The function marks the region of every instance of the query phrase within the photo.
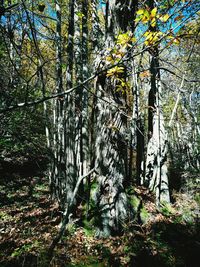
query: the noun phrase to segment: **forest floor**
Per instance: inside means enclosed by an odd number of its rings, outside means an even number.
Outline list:
[[[188,221],[183,219],[183,214],[180,213],[180,209],[169,208],[163,207],[162,212],[157,210],[150,195],[142,187],[134,189],[139,199],[144,199],[143,212],[138,220],[144,221],[147,214],[150,214],[149,218],[146,223],[140,224],[135,222],[127,223],[124,233],[119,236],[105,239],[99,239],[95,238],[94,232],[86,227],[77,226],[75,223],[71,223],[62,239],[57,246],[51,262],[49,262],[47,255],[47,251],[52,239],[58,231],[62,213],[59,210],[58,204],[54,202],[49,198],[48,181],[46,177],[17,177],[10,179],[0,179],[0,267],[21,267],[32,266],[36,267],[55,266],[108,266],[161,267],[169,266],[186,267],[197,267],[199,262],[200,240],[200,226],[197,220]],[[196,202],[187,202],[190,211],[194,214],[197,209]],[[186,200],[178,199],[181,203]]]

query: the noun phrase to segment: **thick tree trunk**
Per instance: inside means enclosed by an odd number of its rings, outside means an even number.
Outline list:
[[[99,222],[99,236],[107,236],[116,232],[119,231],[123,224],[130,215],[130,209],[125,191],[124,184],[127,174],[127,156],[128,144],[125,136],[127,124],[127,119],[121,110],[126,110],[126,106],[125,99],[122,93],[117,92],[117,80],[113,77],[109,78],[103,73],[97,80],[97,116],[96,157],[95,167],[99,175],[97,179],[98,185],[98,189],[95,195],[95,201],[98,207],[100,219]],[[122,16],[125,17],[130,10],[127,10],[127,5],[122,1],[117,1],[113,0],[106,3],[106,47],[114,47],[114,36],[119,33],[119,30],[126,31],[130,28],[130,20],[121,20]],[[101,60],[102,66],[106,66],[107,63]]]
[[[99,175],[97,179],[98,187],[95,197],[95,201],[98,208],[100,217],[99,224],[99,235],[108,236],[120,230],[121,225],[129,217],[129,210],[128,203],[123,184],[125,175],[125,163],[126,145],[124,137],[124,116],[117,109],[114,101],[110,101],[110,97],[106,97],[105,93],[103,93],[103,89],[99,84],[98,97],[99,97],[97,107],[98,105],[97,128],[96,151],[96,164],[95,162],[96,169]],[[110,105],[106,102],[110,102]]]

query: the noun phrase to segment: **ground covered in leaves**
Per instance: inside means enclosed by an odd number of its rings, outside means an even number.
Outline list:
[[[175,195],[176,200],[174,204],[169,206],[165,205],[158,210],[154,204],[152,196],[143,188],[139,187],[129,192],[132,204],[138,211],[137,217],[135,221],[129,222],[125,226],[125,232],[119,236],[117,236],[107,239],[99,239],[95,238],[95,230],[89,224],[80,226],[76,220],[68,225],[65,235],[56,247],[54,255],[50,262],[47,256],[47,251],[52,239],[56,234],[58,230],[62,215],[57,203],[53,202],[49,197],[48,186],[48,179],[42,176],[30,177],[18,177],[0,179],[0,267],[35,266],[33,267],[58,266],[123,266],[146,267],[197,267],[199,262],[200,240],[199,209],[199,194],[195,195],[196,199],[184,193]]]

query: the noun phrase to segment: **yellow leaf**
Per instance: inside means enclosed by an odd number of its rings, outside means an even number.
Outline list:
[[[153,18],[155,18],[157,11],[157,7],[153,8],[155,9],[152,9],[150,17]]]
[[[106,59],[106,61],[111,62],[113,61],[113,58],[111,56],[107,56]]]
[[[134,37],[132,37],[131,40],[132,42],[136,42],[138,40]]]
[[[175,45],[179,45],[180,43],[180,39],[176,38],[173,40],[173,42]]]
[[[169,19],[170,16],[167,14],[164,15],[159,17],[160,21],[165,22]]]
[[[119,67],[117,66],[115,67],[114,67],[110,69],[107,71],[107,75],[106,76],[108,77],[116,75],[116,77],[119,73],[123,73],[124,72],[124,68],[123,67]]]
[[[143,23],[147,23],[149,21],[150,17],[149,12],[146,10],[145,10],[143,15],[141,19]]]
[[[147,71],[143,71],[143,72],[139,74],[140,78],[144,79],[145,78],[150,76],[150,74],[149,70],[145,70]]]
[[[136,13],[137,15],[141,15],[144,14],[145,9],[144,11],[144,9],[139,9]]]
[[[175,38],[171,35],[169,35],[165,38],[170,39],[172,39]]]
[[[159,42],[160,35],[161,37],[163,33],[159,31],[160,32],[155,32],[147,31],[144,35],[146,38],[145,43],[144,41],[145,45],[152,45],[156,43],[158,40]]]
[[[123,45],[127,44],[130,40],[130,37],[128,33],[128,32],[123,34],[119,34],[118,38],[117,36],[117,44]]]
[[[156,26],[156,19],[154,17],[151,21],[151,26],[154,27]]]

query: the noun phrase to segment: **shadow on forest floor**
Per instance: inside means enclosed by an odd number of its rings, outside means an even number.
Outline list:
[[[53,267],[76,266],[122,266],[145,267],[195,267],[199,266],[200,237],[200,226],[197,221],[193,222],[180,219],[180,214],[176,211],[163,210],[160,213],[156,208],[151,198],[146,198],[144,205],[151,219],[143,225],[133,222],[127,224],[125,231],[123,235],[104,239],[96,239],[94,236],[94,230],[77,226],[73,224],[68,227],[66,234],[58,245],[51,263],[49,263],[47,256],[47,250],[53,237],[58,231],[61,218],[61,213],[59,210],[58,204],[49,199],[48,180],[44,177],[20,177],[18,176],[11,179],[0,179],[0,267],[44,267],[49,266]],[[141,187],[134,190],[145,200],[145,189]]]

